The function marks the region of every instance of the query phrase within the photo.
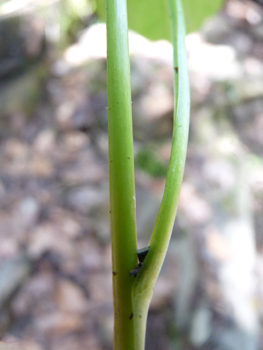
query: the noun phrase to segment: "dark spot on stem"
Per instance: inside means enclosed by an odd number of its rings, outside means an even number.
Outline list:
[[[150,247],[151,246],[146,246],[148,247],[145,247],[141,249],[137,250],[137,253],[140,264],[141,262],[142,264],[145,259],[149,251]]]
[[[126,158],[130,159],[130,157],[128,157]]]
[[[131,270],[130,269],[129,275],[132,276],[136,277],[138,274],[142,265],[143,264],[139,262],[137,266]]]
[[[114,276],[118,273],[114,271],[112,272],[113,276]]]
[[[174,69],[176,73],[178,73],[178,69],[179,70],[177,66],[175,66]]]
[[[141,318],[141,315],[138,316]]]
[[[131,320],[133,318],[133,314],[132,312],[129,318]]]

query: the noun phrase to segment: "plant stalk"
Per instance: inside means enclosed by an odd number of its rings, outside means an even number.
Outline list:
[[[135,280],[132,293],[133,297],[133,309],[135,329],[135,350],[144,350],[145,344],[146,323],[149,305],[152,298],[154,287],[165,257],[171,236],[177,209],[183,177],[186,157],[189,127],[190,103],[190,92],[185,44],[185,26],[182,6],[180,0],[168,0],[170,9],[172,29],[172,39],[174,50],[174,80],[175,98],[174,117],[173,136],[170,160],[164,193],[162,201],[155,225],[149,245],[150,248],[145,260]]]
[[[108,117],[109,151],[110,189],[110,205],[112,252],[113,294],[114,304],[114,350],[134,350],[134,332],[133,311],[131,291],[135,276],[130,276],[129,272],[137,265],[136,216],[134,173],[133,139],[132,124],[130,73],[130,68],[128,42],[128,33],[126,0],[106,0],[107,44],[107,69],[108,91]]]

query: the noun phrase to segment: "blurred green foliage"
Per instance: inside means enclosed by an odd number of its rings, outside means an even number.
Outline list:
[[[168,5],[167,0],[127,0],[129,25],[130,29],[134,30],[152,40],[165,39],[170,40],[171,34]],[[105,0],[58,0],[60,11],[60,26],[62,41],[66,44],[75,40],[78,33],[90,24],[90,18],[95,14],[99,20],[105,21]],[[215,14],[223,5],[226,0],[182,0],[185,14],[187,31],[190,32],[199,29],[205,19]],[[6,4],[11,3],[11,0],[0,0],[0,9]],[[29,5],[24,0],[24,7]],[[21,0],[20,6],[23,6],[23,0]],[[43,0],[43,7],[46,1]],[[37,1],[32,0],[32,4]]]
[[[135,159],[135,166],[140,169],[147,173],[153,177],[165,177],[167,173],[167,166],[160,161],[154,151],[149,148],[150,147],[146,147],[144,148],[143,148],[136,154]]]
[[[127,0],[128,8],[128,13],[129,27],[152,40],[165,39],[171,40],[171,33],[167,0],[143,0]],[[187,31],[188,33],[199,29],[204,20],[218,12],[226,0],[183,0],[183,4],[185,15]],[[105,0],[96,0],[96,13],[105,21]]]
[[[167,0],[136,0],[127,0],[129,28],[147,37],[152,40],[166,39],[171,40],[171,32],[169,16],[169,12]],[[62,15],[61,19],[62,31],[70,37],[74,37],[83,27],[83,23],[87,17],[95,13],[101,21],[105,21],[105,0],[61,0],[62,10]],[[199,29],[204,21],[218,12],[222,7],[226,0],[183,0],[187,31],[188,33]]]
[[[87,18],[93,14],[95,9],[95,4],[93,0],[64,0],[60,2],[61,4],[60,22],[62,38],[66,43],[75,40],[78,33],[86,27]]]

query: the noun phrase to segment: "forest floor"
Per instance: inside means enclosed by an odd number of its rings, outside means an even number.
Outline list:
[[[26,350],[71,350],[84,349],[103,350],[112,349],[113,314],[108,182],[107,108],[105,28],[102,24],[92,26],[82,33],[78,42],[69,48],[56,60],[40,62],[24,74],[15,78],[4,87],[5,92],[0,99],[1,118],[0,123],[0,229],[1,235],[0,258],[0,335],[2,340],[21,344]],[[220,278],[215,277],[218,263],[229,258],[229,244],[220,230],[222,222],[237,213],[240,201],[253,224],[252,240],[256,246],[254,254],[258,286],[263,279],[263,237],[262,233],[263,183],[263,10],[251,4],[232,0],[218,16],[206,24],[201,32],[189,35],[187,39],[192,95],[192,107],[189,143],[184,183],[172,242],[155,290],[149,316],[147,350],[173,349],[178,336],[176,324],[180,275],[180,238],[190,234],[197,270],[192,287],[191,306],[194,310],[198,299],[209,299],[211,305],[219,303]],[[172,126],[173,96],[172,47],[166,42],[153,43],[132,33],[131,38],[131,66],[138,228],[138,248],[147,245],[161,200],[169,158]],[[260,286],[256,292],[257,302],[256,312],[260,324],[263,311],[263,290]],[[198,348],[194,336],[186,332],[182,350]],[[237,184],[245,189],[247,201],[235,196]]]

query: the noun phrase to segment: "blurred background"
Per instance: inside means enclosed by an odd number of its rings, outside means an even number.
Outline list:
[[[73,350],[78,349],[111,350],[113,329],[112,286],[108,182],[106,60],[106,29],[94,12],[94,2],[83,0],[1,0],[0,5],[0,305],[0,340],[23,346],[26,350]],[[262,350],[263,344],[263,195],[263,7],[256,1],[227,0],[217,15],[205,22],[200,31],[189,34],[186,39],[191,83],[192,106],[189,144],[184,181],[177,217],[169,250],[155,289],[148,320],[146,349],[157,350]],[[136,174],[138,247],[147,246],[162,197],[170,151],[173,111],[173,78],[172,47],[168,41],[152,41],[130,31],[131,70]]]

